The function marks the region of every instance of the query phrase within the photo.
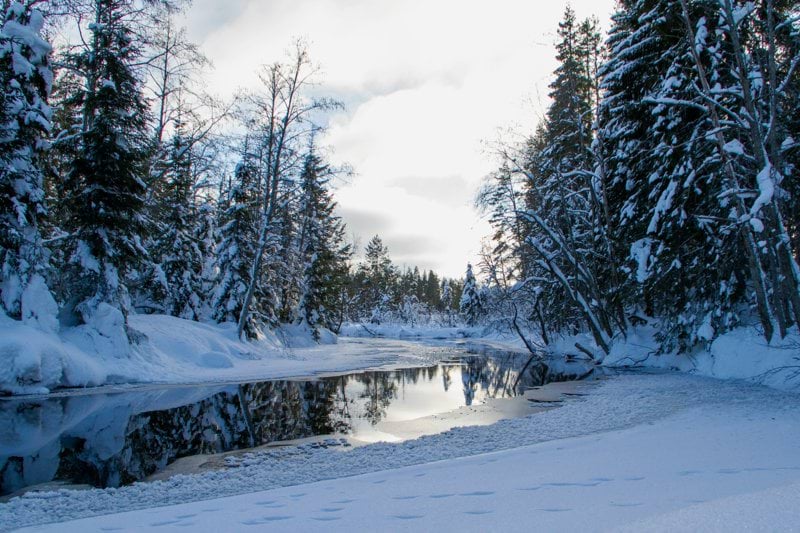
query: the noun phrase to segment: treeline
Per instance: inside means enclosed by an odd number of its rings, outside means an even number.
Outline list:
[[[193,320],[234,321],[242,338],[283,322],[305,322],[315,331],[339,322],[337,311],[348,283],[351,252],[330,191],[331,182],[340,171],[326,162],[323,150],[315,144],[316,122],[339,103],[310,95],[319,75],[302,43],[295,44],[284,61],[261,67],[259,88],[222,103],[204,92],[203,75],[207,61],[174,21],[186,4],[181,0],[3,0],[0,34],[0,248],[2,308],[9,317],[53,331],[64,326],[90,325],[106,337],[135,340],[137,335],[126,326],[129,312],[163,313]]]
[[[495,286],[503,289],[503,312],[529,320],[547,343],[553,332],[590,331],[598,347],[608,353],[613,338],[626,335],[630,325],[655,318],[661,350],[687,350],[741,324],[758,323],[767,341],[782,336],[800,323],[800,218],[798,166],[800,158],[800,12],[796,2],[777,0],[624,0],[619,2],[605,46],[595,20],[578,21],[568,8],[558,30],[558,67],[550,87],[551,105],[541,126],[533,133],[497,144],[501,164],[482,190],[479,202],[490,215],[495,231],[493,246],[484,253],[484,268]]]
[[[352,270],[349,277],[347,298],[342,312],[348,321],[367,323],[404,323],[412,326],[423,325],[454,326],[469,318],[462,315],[460,306],[465,285],[463,280],[442,278],[431,270],[421,273],[417,267],[401,269],[392,262],[387,248],[379,236],[374,236],[366,246],[364,260]],[[471,284],[467,281],[467,293]],[[474,276],[471,283],[474,287]]]

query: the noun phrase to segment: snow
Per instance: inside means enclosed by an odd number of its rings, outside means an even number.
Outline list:
[[[690,354],[657,354],[658,343],[655,338],[656,328],[645,326],[630,330],[627,339],[618,339],[612,347],[611,353],[602,362],[607,367],[630,366],[679,370],[713,378],[745,380],[782,390],[800,391],[800,335],[794,327],[784,339],[767,343],[762,334],[753,327],[740,327],[717,337],[708,348],[698,347]],[[710,316],[706,320],[698,332],[699,338],[710,339]]]
[[[723,148],[727,153],[734,155],[740,155],[738,156],[744,155],[745,151],[743,144],[737,139],[733,139],[725,144]]]
[[[752,216],[757,216],[762,208],[772,202],[775,191],[775,184],[772,177],[773,167],[769,163],[757,174],[756,179],[758,186],[759,194],[752,206],[750,212]]]
[[[422,348],[400,340],[385,340],[368,343],[354,339],[337,343],[337,337],[329,331],[321,331],[321,345],[310,340],[308,328],[301,326],[286,326],[253,342],[244,342],[237,339],[235,323],[201,323],[164,315],[130,315],[128,329],[138,342],[131,347],[124,338],[125,327],[122,315],[116,308],[101,303],[89,318],[90,323],[56,332],[48,332],[0,313],[0,390],[14,394],[40,394],[59,387],[93,387],[107,385],[155,383],[166,384],[240,382],[344,371],[389,365],[402,366],[428,364],[445,356],[446,349],[432,347]]]
[[[795,505],[800,483],[800,462],[795,451],[800,432],[800,397],[738,382],[705,379],[682,374],[639,374],[616,376],[588,389],[588,396],[566,402],[563,407],[519,419],[502,421],[492,426],[463,428],[398,444],[383,443],[352,449],[282,449],[253,455],[247,466],[114,489],[33,493],[0,505],[0,528],[39,524],[28,531],[138,530],[150,528],[213,531],[259,527],[272,531],[357,530],[546,530],[725,530],[746,528],[775,531],[790,530],[800,521],[800,509]],[[46,524],[72,518],[74,522]]]

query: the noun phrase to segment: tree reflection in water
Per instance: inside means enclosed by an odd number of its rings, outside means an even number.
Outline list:
[[[497,358],[473,357],[423,368],[370,372],[306,381],[270,381],[220,387],[173,388],[122,394],[92,394],[30,400],[0,400],[0,494],[7,494],[27,486],[57,480],[101,486],[118,486],[149,476],[180,457],[221,452],[319,435],[354,434],[360,421],[375,426],[394,409],[405,410],[414,402],[440,403],[443,410],[484,400],[514,396],[526,387],[583,375],[585,368],[554,371],[545,364],[530,366],[514,391],[519,371],[528,357],[510,356]],[[453,381],[461,379],[464,402],[450,392]],[[435,411],[438,405],[425,405]]]

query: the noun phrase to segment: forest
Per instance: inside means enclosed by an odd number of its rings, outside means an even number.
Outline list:
[[[741,325],[756,325],[767,342],[781,338],[800,323],[798,166],[800,155],[800,37],[797,3],[780,2],[684,1],[621,1],[605,43],[596,19],[579,20],[568,7],[558,29],[558,66],[550,86],[551,105],[536,132],[520,132],[494,145],[499,165],[480,193],[479,202],[496,230],[484,253],[483,268],[501,296],[497,305],[508,316],[524,318],[546,345],[554,332],[589,331],[597,347],[605,353],[635,325],[653,324],[661,352],[688,352]]]
[[[4,81],[2,128],[2,305],[7,316],[51,332],[70,327],[112,325],[134,344],[140,335],[126,324],[130,313],[155,313],[199,321],[236,324],[238,337],[252,339],[282,324],[306,324],[317,339],[321,327],[338,332],[344,322],[486,326],[519,332],[529,346],[546,347],[555,336],[587,331],[601,353],[639,324],[655,327],[661,352],[687,352],[741,325],[756,324],[766,341],[783,337],[800,322],[797,179],[800,150],[800,40],[795,3],[777,0],[755,4],[732,1],[621,2],[606,42],[596,19],[579,20],[568,6],[557,30],[557,62],[549,93],[551,103],[535,132],[515,131],[491,145],[498,169],[487,178],[475,201],[494,228],[475,270],[469,265],[465,280],[445,280],[433,272],[394,266],[379,235],[367,244],[363,261],[355,265],[356,248],[336,210],[335,186],[353,170],[329,164],[320,142],[326,115],[343,106],[324,94],[324,81],[303,40],[292,43],[285,59],[259,67],[260,86],[226,101],[204,92],[203,76],[210,63],[175,20],[189,5],[181,0],[5,1],[1,75]]]
[[[203,76],[210,63],[175,20],[190,4],[181,0],[36,1],[4,2],[2,74],[5,91],[2,109],[3,151],[0,259],[2,263],[2,304],[6,315],[52,332],[67,327],[111,322],[132,343],[139,337],[126,323],[129,313],[158,313],[195,321],[234,322],[240,338],[252,338],[280,324],[306,323],[316,339],[319,327],[338,331],[344,320],[431,320],[431,313],[450,322],[459,302],[460,283],[409,267],[405,273],[391,263],[387,250],[377,235],[368,245],[364,265],[353,265],[354,247],[336,210],[332,183],[349,172],[326,163],[325,147],[317,146],[325,114],[342,107],[337,100],[319,94],[320,74],[301,39],[291,45],[286,59],[259,67],[260,86],[226,101],[204,92]]]

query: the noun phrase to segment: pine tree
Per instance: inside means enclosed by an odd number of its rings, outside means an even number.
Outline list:
[[[300,212],[303,218],[299,249],[301,257],[305,265],[303,276],[302,291],[298,315],[300,320],[311,326],[315,340],[319,340],[319,328],[323,327],[336,330],[343,319],[342,296],[347,279],[348,267],[347,262],[351,256],[350,247],[344,241],[345,228],[341,220],[334,212],[336,205],[328,189],[331,170],[314,151],[313,144],[306,157],[300,179],[302,184],[302,206]]]
[[[50,68],[50,44],[41,37],[44,16],[28,2],[4,3],[0,33],[0,83],[3,88],[0,98],[0,305],[10,317],[36,322],[47,331],[58,327],[55,317],[56,305],[45,281],[48,257],[42,242],[41,221],[46,214],[42,156],[45,146],[44,138],[49,134],[51,126],[51,113],[48,102],[54,76]]]
[[[177,122],[173,133],[168,157],[164,165],[163,176],[165,194],[159,202],[164,210],[169,214],[161,234],[156,237],[154,247],[154,265],[158,283],[154,292],[155,299],[160,302],[167,314],[192,320],[198,320],[201,314],[202,300],[202,277],[204,258],[200,240],[192,233],[201,223],[194,203],[192,157],[192,149],[190,141],[186,136],[182,124]]]
[[[94,0],[95,18],[90,27],[92,38],[86,50],[69,58],[73,68],[81,72],[85,78],[85,89],[81,95],[82,121],[75,148],[76,157],[66,177],[67,200],[69,212],[67,225],[74,237],[70,260],[72,269],[68,310],[77,321],[89,322],[99,305],[106,304],[127,316],[129,304],[125,278],[132,266],[140,263],[146,252],[142,244],[147,225],[143,212],[146,188],[144,181],[148,152],[148,109],[142,95],[141,84],[134,67],[141,55],[130,28],[130,19],[136,7],[128,0]]]
[[[424,293],[424,302],[431,308],[439,310],[442,306],[440,288],[440,281],[438,276],[431,269],[427,275]]]
[[[389,257],[389,253],[380,237],[376,235],[368,243],[365,250],[365,261],[358,267],[361,281],[361,307],[368,315],[371,321],[380,322],[388,310],[391,300],[391,294],[396,276],[395,270]]]
[[[460,297],[459,308],[461,314],[468,326],[475,326],[481,318],[483,314],[483,307],[476,279],[473,273],[472,265],[468,264],[464,281],[463,290]]]
[[[445,324],[448,328],[453,326],[453,304],[454,300],[452,287],[448,280],[442,280],[441,285],[441,303],[442,309],[445,319]]]
[[[258,196],[256,168],[251,155],[246,154],[235,170],[233,183],[229,196],[229,206],[221,216],[220,242],[216,253],[217,259],[218,277],[212,304],[213,318],[219,322],[236,322],[239,317],[252,272],[251,265],[255,259],[258,230],[258,219],[257,208]],[[255,336],[261,316],[257,307],[246,327],[247,337]],[[259,303],[259,297],[254,300]]]

